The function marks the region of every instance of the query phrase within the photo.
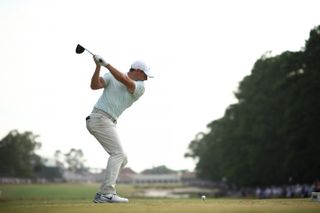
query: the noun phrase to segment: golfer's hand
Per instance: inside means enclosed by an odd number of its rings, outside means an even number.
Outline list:
[[[98,55],[94,55],[94,60],[97,65],[103,66],[107,66],[109,63],[106,62],[103,58]]]

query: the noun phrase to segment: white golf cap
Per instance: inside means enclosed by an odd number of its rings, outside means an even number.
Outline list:
[[[131,66],[132,69],[138,69],[143,71],[148,77],[152,78],[154,77],[152,73],[150,72],[150,68],[142,61],[138,60],[134,62]]]

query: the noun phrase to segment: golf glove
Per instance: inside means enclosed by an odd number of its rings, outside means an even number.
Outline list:
[[[102,66],[107,66],[109,63],[106,62],[103,58],[98,55],[94,55],[94,58],[95,62]]]

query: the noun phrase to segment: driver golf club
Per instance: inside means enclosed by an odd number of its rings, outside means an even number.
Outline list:
[[[96,55],[94,54],[90,51],[79,44],[78,44],[76,49],[76,53],[79,54],[83,53],[85,50],[92,55]]]
[[[79,54],[83,53],[85,50],[90,53],[90,54],[94,56],[96,54],[94,54],[90,51],[79,44],[78,44],[76,48],[76,53]],[[103,62],[100,58],[99,62]]]
[[[94,56],[96,54],[94,54],[90,51],[79,44],[78,44],[76,48],[76,53],[79,54],[83,53],[85,50],[90,53],[90,54]]]

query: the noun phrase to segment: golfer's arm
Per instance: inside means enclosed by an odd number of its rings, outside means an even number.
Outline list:
[[[99,89],[104,88],[105,84],[105,83],[102,77],[100,77],[100,72],[101,66],[99,66],[97,65],[93,75],[91,79],[91,86],[90,84],[91,89],[95,90]]]
[[[129,77],[125,74],[119,71],[115,68],[109,64],[106,67],[114,77],[116,79],[125,85],[130,93],[133,93],[135,89],[135,82]]]

